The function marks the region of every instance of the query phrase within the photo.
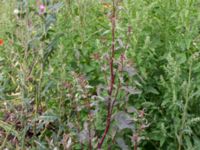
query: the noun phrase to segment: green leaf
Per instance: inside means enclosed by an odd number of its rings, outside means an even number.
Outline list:
[[[18,137],[20,137],[18,132],[15,130],[13,126],[5,122],[0,120],[0,127],[4,129],[5,131],[10,133],[15,136],[19,139],[21,139]]]
[[[152,93],[158,95],[159,95],[159,93],[154,87],[150,86],[151,87],[147,87],[146,92],[148,93]]]

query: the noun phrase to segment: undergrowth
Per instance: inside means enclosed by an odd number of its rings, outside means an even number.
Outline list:
[[[0,149],[120,149],[127,150],[131,149],[138,150],[196,150],[200,149],[200,118],[199,113],[200,81],[198,77],[200,72],[199,50],[200,46],[199,26],[200,22],[199,0],[145,0],[141,1],[133,0],[59,0],[0,0],[0,71]]]

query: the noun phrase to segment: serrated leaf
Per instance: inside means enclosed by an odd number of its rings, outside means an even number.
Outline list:
[[[136,87],[128,86],[123,86],[122,89],[126,91],[128,93],[133,95],[137,94],[141,94],[141,91],[135,88]]]
[[[56,12],[65,4],[63,2],[59,2],[55,4],[48,7],[49,10],[52,11]]]
[[[88,130],[85,129],[83,130],[78,134],[79,140],[81,143],[82,143],[88,140],[89,136],[89,134]]]
[[[134,128],[134,123],[132,117],[131,119],[130,115],[124,112],[118,112],[114,117],[114,118],[116,122],[116,124],[120,131],[121,130],[126,129],[126,128],[134,130],[135,126]]]
[[[122,150],[129,150],[128,145],[126,145],[124,140],[121,138],[117,138],[116,141],[118,145],[121,149]]]
[[[146,90],[147,93],[152,93],[158,95],[160,93],[153,87],[148,87]]]
[[[137,74],[137,73],[136,69],[130,66],[124,66],[123,71],[129,73],[127,74],[131,77]]]
[[[0,120],[0,127],[4,129],[5,131],[10,133],[15,136],[19,139],[19,133],[15,130],[13,126],[5,122]]]
[[[130,105],[127,109],[128,114],[129,113],[133,113],[138,111],[137,110],[135,107],[131,106]]]
[[[49,30],[50,26],[56,23],[56,15],[54,14],[50,14],[52,15],[48,15],[45,20],[45,32],[47,32]]]

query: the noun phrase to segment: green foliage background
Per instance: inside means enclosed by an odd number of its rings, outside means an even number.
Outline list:
[[[23,0],[0,0],[0,38],[4,40],[4,45],[0,47],[0,87],[1,119],[0,126],[6,134],[6,138],[0,136],[1,149],[6,147],[13,149],[17,144],[17,148],[48,149],[66,149],[62,142],[65,132],[72,140],[71,149],[87,148],[88,143],[81,144],[77,137],[84,128],[85,121],[89,121],[88,116],[89,110],[84,104],[97,102],[90,97],[94,96],[100,85],[105,83],[102,67],[106,62],[104,55],[109,51],[111,43],[111,24],[108,18],[111,8],[96,0],[79,0],[75,1],[69,0],[47,0],[43,3],[49,6],[46,15],[37,15],[38,7],[34,0],[27,1]],[[200,71],[199,51],[200,47],[200,0],[121,0],[119,4],[116,30],[117,37],[124,45],[127,40],[126,31],[131,27],[132,33],[128,44],[130,48],[126,52],[127,57],[137,71],[137,76],[131,77],[130,85],[138,88],[142,93],[135,95],[131,95],[128,99],[127,105],[138,110],[144,109],[146,120],[150,125],[142,133],[138,148],[142,150],[158,149],[165,150],[181,149],[190,150],[200,150],[200,134],[199,130],[200,112],[200,81],[199,77]],[[96,134],[100,136],[104,131],[106,113],[105,106],[100,104],[95,118]],[[116,135],[123,139],[126,146],[122,148],[115,141],[111,149],[133,149],[135,143],[131,141],[132,131],[124,130]],[[5,113],[11,114],[16,113],[16,122],[20,119],[20,130],[11,122],[5,122]],[[103,149],[107,149],[112,142],[112,128],[105,142]],[[10,143],[9,136],[11,132],[13,136],[20,137],[14,147]],[[24,140],[29,130],[37,132],[40,136],[29,136],[29,140]],[[93,58],[94,54],[99,54],[103,61]],[[118,45],[119,49],[116,53],[117,57],[122,50],[119,41]],[[84,80],[85,88],[81,88],[80,77]],[[126,104],[121,103],[118,110],[122,111]],[[14,9],[20,9],[19,15],[13,14]],[[95,137],[92,144],[95,148],[97,141]],[[73,124],[74,128],[69,128],[69,124]],[[126,97],[122,92],[121,97]],[[134,112],[131,116],[135,118]],[[37,120],[37,125],[33,124]]]

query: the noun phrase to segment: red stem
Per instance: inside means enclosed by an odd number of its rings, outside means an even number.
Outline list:
[[[134,150],[137,150],[137,141],[135,141],[134,148]]]
[[[109,109],[107,116],[106,125],[106,127],[104,131],[103,135],[99,143],[98,144],[98,149],[101,149],[102,145],[107,134],[109,130],[111,121],[111,114]],[[110,110],[110,105],[109,108]]]
[[[106,127],[104,131],[103,135],[99,143],[98,144],[98,149],[101,149],[102,145],[109,130],[111,122],[112,110],[113,105],[111,103],[111,99],[112,101],[111,96],[112,98],[113,89],[115,81],[115,77],[114,72],[113,62],[115,54],[115,27],[116,15],[115,4],[114,0],[113,1],[113,10],[111,19],[112,23],[112,42],[110,58],[109,64],[110,68],[110,87],[108,93],[109,97],[108,101],[107,112]]]
[[[115,10],[114,1],[113,4],[113,12],[111,20],[112,22],[112,45],[111,49],[110,64],[110,83],[109,96],[112,96],[113,88],[115,80],[114,71],[113,65],[113,61],[115,53],[115,20],[116,22],[115,14]]]

